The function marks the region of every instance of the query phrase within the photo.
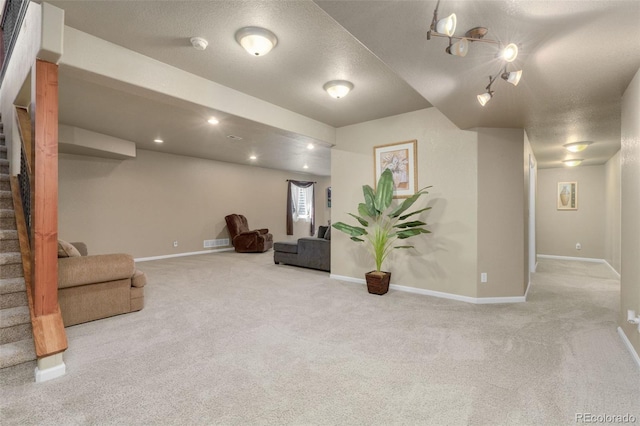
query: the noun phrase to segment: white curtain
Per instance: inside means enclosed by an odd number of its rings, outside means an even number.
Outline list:
[[[300,191],[300,187],[294,184],[290,185],[292,204],[292,217],[294,222],[297,222],[299,219],[299,207]]]

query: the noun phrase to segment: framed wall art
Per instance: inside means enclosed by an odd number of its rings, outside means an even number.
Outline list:
[[[407,198],[415,194],[417,185],[417,140],[408,141],[378,146],[374,146],[374,182],[378,182],[382,172],[386,169],[390,169],[393,175],[394,183],[394,198]]]
[[[578,210],[578,199],[577,182],[558,182],[557,197],[557,210]]]

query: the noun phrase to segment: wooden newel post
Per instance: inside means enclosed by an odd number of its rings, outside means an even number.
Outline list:
[[[57,261],[58,217],[58,64],[37,60],[36,65],[35,88],[34,147],[33,154],[32,233],[33,231],[32,250],[34,311],[36,316],[48,315],[56,312],[58,305],[58,265]]]

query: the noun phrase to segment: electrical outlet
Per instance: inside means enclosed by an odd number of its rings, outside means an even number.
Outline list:
[[[177,240],[173,242],[173,247],[178,247],[178,241]]]
[[[581,245],[580,243],[576,243],[576,250],[581,250]]]
[[[481,273],[481,281],[482,283],[486,283],[488,282],[487,273],[483,273],[485,272]]]

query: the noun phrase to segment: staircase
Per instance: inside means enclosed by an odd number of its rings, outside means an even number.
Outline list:
[[[9,177],[9,163],[3,127],[0,116],[0,368],[4,368],[36,359],[28,304],[17,230]]]

